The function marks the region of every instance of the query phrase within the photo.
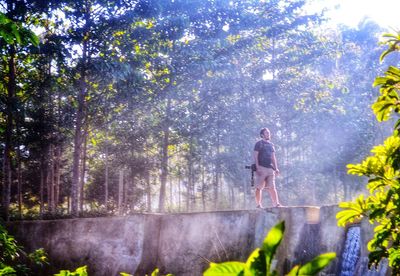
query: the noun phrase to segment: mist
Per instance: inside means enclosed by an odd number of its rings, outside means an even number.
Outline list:
[[[255,208],[254,189],[250,182],[250,171],[244,167],[253,163],[253,150],[261,128],[270,128],[281,174],[277,179],[278,192],[284,205],[327,205],[350,199],[363,188],[363,179],[356,179],[347,175],[346,165],[362,160],[390,129],[384,125],[378,125],[370,107],[378,93],[371,83],[392,62],[378,63],[382,49],[378,42],[385,29],[370,19],[363,19],[357,26],[327,25],[328,17],[320,10],[311,12],[306,9],[306,1],[275,2],[265,1],[147,1],[143,0],[111,7],[101,1],[92,1],[85,11],[80,10],[81,3],[63,3],[44,10],[31,7],[14,16],[20,21],[28,15],[44,16],[55,24],[39,28],[40,48],[25,42],[15,49],[15,60],[18,73],[15,77],[12,109],[9,101],[2,102],[2,110],[10,110],[2,115],[2,159],[8,166],[5,172],[16,185],[4,185],[4,199],[14,216],[27,217],[48,214],[70,215],[127,214],[138,212],[183,212]],[[10,97],[6,90],[4,84],[3,97]],[[4,56],[8,53],[7,47],[2,49]],[[9,65],[1,65],[5,72]],[[272,203],[265,198],[266,206]]]

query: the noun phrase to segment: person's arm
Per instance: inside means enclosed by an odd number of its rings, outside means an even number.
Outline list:
[[[272,155],[272,162],[274,169],[275,167],[275,171],[278,175],[280,172],[278,168],[277,163],[277,162],[275,154],[275,152],[273,152]]]
[[[254,163],[255,163],[257,171],[259,171],[259,162],[258,157],[259,153],[258,151],[254,151],[253,155],[254,159]]]

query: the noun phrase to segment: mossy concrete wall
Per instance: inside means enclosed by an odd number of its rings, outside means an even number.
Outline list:
[[[119,275],[119,271],[137,275],[147,275],[157,267],[163,272],[178,275],[200,276],[210,262],[221,262],[229,260],[245,261],[247,257],[255,248],[260,246],[269,229],[281,220],[285,221],[286,229],[283,241],[277,253],[276,267],[281,276],[296,264],[305,262],[322,253],[333,251],[340,255],[344,245],[345,229],[337,227],[335,216],[338,210],[337,206],[316,207],[288,207],[259,210],[243,210],[197,213],[171,214],[139,214],[121,217],[90,218],[44,221],[25,221],[8,223],[7,227],[20,244],[24,246],[27,252],[43,247],[48,254],[52,267],[47,273],[53,273],[61,269],[73,269],[82,265],[89,265],[89,275]],[[324,271],[323,275],[334,274],[339,270],[340,257]]]

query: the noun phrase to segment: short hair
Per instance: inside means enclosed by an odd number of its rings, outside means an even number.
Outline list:
[[[265,131],[269,131],[269,129],[265,127],[261,129],[260,132],[260,137],[262,137],[264,132]]]

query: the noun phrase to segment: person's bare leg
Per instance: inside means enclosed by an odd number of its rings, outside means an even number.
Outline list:
[[[280,204],[277,191],[275,187],[267,187],[267,190],[269,194],[272,201],[272,203],[274,207],[279,206],[280,206]]]
[[[255,200],[256,200],[257,207],[262,207],[262,202],[261,204],[262,198],[262,189],[256,188],[255,196]]]

